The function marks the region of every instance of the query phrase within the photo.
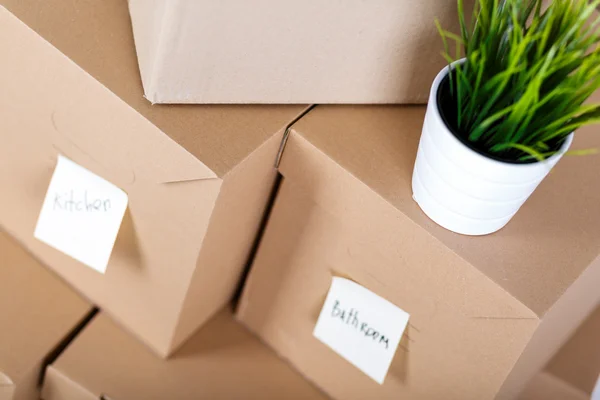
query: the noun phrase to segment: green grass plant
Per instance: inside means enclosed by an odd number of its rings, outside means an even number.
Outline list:
[[[600,50],[598,46],[600,39],[599,18],[594,12],[600,1],[574,0],[552,0],[548,7],[544,7],[543,0],[476,0],[472,16],[467,22],[463,0],[457,0],[460,30],[458,35],[445,30],[436,22],[445,46],[444,56],[450,64],[465,56],[465,63],[454,65],[454,70],[449,76],[449,95],[446,107],[452,114],[452,130],[479,151],[507,161],[528,162],[545,159],[556,153],[568,135],[582,126],[600,121],[600,104],[587,104],[586,100],[600,87]],[[450,54],[451,48],[456,51],[453,58]]]

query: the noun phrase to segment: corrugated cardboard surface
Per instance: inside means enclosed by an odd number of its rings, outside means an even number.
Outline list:
[[[410,180],[424,113],[423,107],[365,107],[319,106],[296,124],[284,152],[280,168],[285,180],[247,283],[239,313],[240,319],[334,398],[362,398],[371,393],[383,398],[396,398],[400,392],[411,398],[482,399],[513,398],[561,345],[598,302],[600,216],[597,207],[600,196],[596,171],[599,157],[566,157],[504,230],[481,239],[462,236],[445,231],[426,218],[411,199]],[[311,333],[333,274],[348,276],[412,314],[403,349],[399,351],[384,385],[379,387],[313,338]],[[575,148],[597,147],[600,139],[585,129],[577,133]]]
[[[114,400],[152,400],[175,399],[179,400],[214,399],[304,399],[326,400],[325,396],[279,359],[265,346],[234,321],[230,310],[225,310],[219,314],[167,361],[158,359],[103,315],[98,316],[79,336],[48,370],[43,391],[43,400],[68,400],[97,399],[102,395]]]
[[[9,236],[0,229],[0,400],[33,400],[39,397],[37,385],[44,359],[84,318],[91,311],[91,306],[33,258]]]
[[[258,228],[276,175],[272,166],[283,127],[305,107],[152,106],[143,99],[126,1],[61,0],[50,2],[34,0],[0,0],[41,37],[4,10],[0,12],[1,26],[0,50],[11,62],[0,65],[0,124],[4,146],[0,146],[0,222],[44,262],[162,355],[167,355],[184,341],[187,336],[231,299]],[[32,234],[58,153],[62,154],[117,185],[129,194],[129,206],[106,275],[101,275],[33,239]]]
[[[318,0],[290,1],[262,0],[253,2],[196,0],[163,1],[129,0],[141,70],[147,98],[156,103],[421,103],[427,102],[430,83],[445,63],[441,53],[443,45],[433,21],[438,18],[445,29],[459,33],[455,0],[371,0],[322,1]],[[465,1],[465,9],[470,11],[473,1]]]

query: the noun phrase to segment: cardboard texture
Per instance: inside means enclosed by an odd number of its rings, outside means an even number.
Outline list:
[[[510,224],[498,233],[483,237],[466,237],[446,231],[427,218],[411,198],[411,177],[425,109],[419,106],[403,107],[318,106],[293,127],[279,167],[284,179],[240,302],[238,318],[327,393],[337,399],[391,398],[430,399],[513,399],[543,366],[599,301],[600,270],[600,230],[598,157],[566,157],[539,187]],[[353,280],[409,313],[410,321],[384,384],[378,385],[311,335],[333,276],[342,276]],[[592,127],[577,132],[573,149],[599,147],[600,139]]]
[[[584,322],[549,362],[544,371],[534,377],[523,392],[519,400],[589,400],[600,376],[600,306]]]
[[[325,1],[315,0],[293,1],[264,0],[249,2],[230,0],[216,2],[209,0],[129,0],[139,64],[147,99],[156,103],[426,103],[431,82],[446,62],[440,54],[444,46],[433,22],[437,17],[443,27],[458,34],[459,30],[455,0],[373,0]],[[471,10],[473,0],[466,0],[464,9]]]
[[[34,400],[39,398],[38,384],[44,361],[73,329],[82,321],[91,310],[91,306],[31,256],[9,236],[0,229],[0,400]]]
[[[568,384],[555,376],[547,372],[542,372],[534,376],[534,377],[519,397],[519,400],[590,400],[590,396]]]
[[[167,361],[158,359],[132,337],[120,329],[105,315],[98,316],[47,370],[42,396],[44,400],[132,400],[175,399],[179,400],[220,399],[269,399],[326,400],[325,396],[276,356],[234,320],[230,310],[226,308],[196,334]]]
[[[276,177],[273,165],[283,129],[305,106],[186,106],[182,107],[152,106],[144,99],[138,73],[127,3],[120,0],[94,1],[0,0],[15,16],[3,9],[0,13],[0,52],[12,62],[0,65],[0,137],[4,144],[0,149],[0,222],[46,264],[161,355],[166,356],[232,298],[244,268]],[[34,227],[59,153],[119,187],[129,195],[129,205],[105,274],[100,274],[33,238]]]
[[[553,358],[546,367],[546,371],[554,375],[569,384],[585,393],[588,397],[591,395],[600,376],[600,308],[597,308],[595,312],[588,318],[569,340]]]

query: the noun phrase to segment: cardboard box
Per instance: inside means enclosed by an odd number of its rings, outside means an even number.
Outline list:
[[[68,338],[70,333],[86,320],[92,309],[90,305],[44,267],[4,232],[0,230],[0,400],[33,400],[39,398],[39,383],[45,362],[53,355]]]
[[[0,223],[27,246],[31,252],[161,355],[165,356],[175,349],[205,321],[230,300],[238,285],[276,177],[273,165],[283,128],[303,110],[304,106],[233,107],[229,106],[152,106],[143,99],[126,1],[84,1],[1,0],[16,16],[1,10],[0,52],[11,62],[0,65],[0,192]],[[107,270],[104,276],[33,238],[33,232],[59,153],[123,189],[129,195],[129,205]]]
[[[600,330],[600,306],[577,330],[569,340],[551,360],[543,372],[537,375],[529,384],[519,400],[589,400],[595,388],[600,388]]]
[[[421,107],[371,107],[319,106],[293,126],[279,166],[284,179],[240,302],[238,318],[332,397],[339,399],[389,398],[432,399],[512,399],[559,348],[599,301],[600,261],[600,192],[597,171],[600,166],[600,157],[566,157],[544,181],[507,227],[491,236],[466,237],[444,230],[426,217],[411,198],[411,178],[425,109]],[[334,275],[349,278],[410,314],[410,320],[384,384],[380,386],[312,336],[313,330]],[[573,149],[600,147],[600,138],[591,127],[577,133]]]
[[[331,2],[318,0],[288,1],[266,0],[247,2],[232,0],[221,1],[201,0],[166,1],[129,0],[139,62],[146,97],[154,103],[426,103],[430,84],[445,62],[441,55],[443,44],[434,24],[436,17],[446,29],[459,33],[456,0],[384,0]],[[470,10],[474,0],[466,0],[465,9]]]
[[[121,330],[104,314],[100,314],[47,370],[42,394],[43,400],[98,400],[102,399],[123,400],[152,400],[175,399],[179,400],[222,399],[271,399],[326,400],[325,396],[282,361],[234,320],[231,311],[227,309],[220,313],[167,361],[158,359],[132,337]]]

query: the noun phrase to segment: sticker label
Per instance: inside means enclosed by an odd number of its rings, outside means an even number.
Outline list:
[[[34,237],[52,247],[64,253],[101,273],[105,272],[121,224],[128,204],[128,196],[123,190],[63,156],[59,155],[57,165],[54,172],[35,228]]]
[[[313,333],[314,336],[378,383],[382,385],[409,319],[409,314],[383,298],[354,282],[344,278],[334,277],[326,299]]]

